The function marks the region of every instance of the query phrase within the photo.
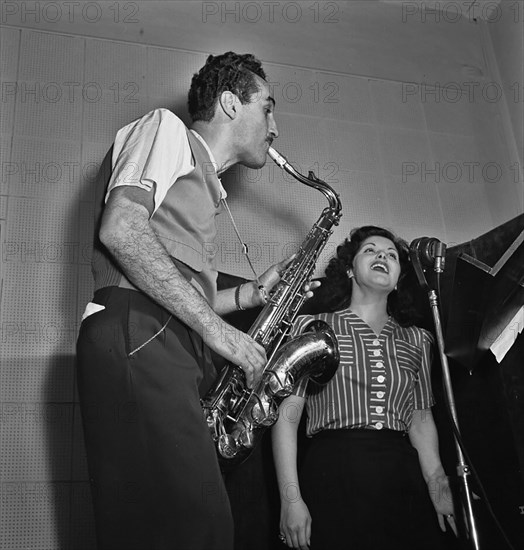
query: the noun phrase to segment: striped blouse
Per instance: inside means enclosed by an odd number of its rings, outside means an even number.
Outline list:
[[[350,428],[409,430],[414,409],[428,409],[434,404],[430,379],[432,335],[426,330],[416,327],[401,327],[391,316],[379,336],[356,314],[347,309],[339,312],[300,316],[294,324],[292,335],[300,334],[307,323],[314,319],[325,321],[333,328],[338,340],[340,352],[340,365],[335,375],[328,384],[320,388],[312,384],[307,385],[307,379],[298,384],[295,394],[307,398],[307,435],[311,436],[323,430]]]

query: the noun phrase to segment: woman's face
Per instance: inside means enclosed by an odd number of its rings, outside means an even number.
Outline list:
[[[396,286],[401,272],[398,249],[390,239],[380,236],[370,236],[363,241],[358,251],[353,260],[353,267],[350,271],[354,278],[354,282],[360,287],[376,290],[384,291],[389,294]]]

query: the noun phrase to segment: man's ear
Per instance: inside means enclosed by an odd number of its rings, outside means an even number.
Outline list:
[[[235,119],[237,115],[237,108],[239,101],[236,95],[230,91],[225,91],[220,94],[219,103],[220,107],[226,116],[227,116],[231,119]]]

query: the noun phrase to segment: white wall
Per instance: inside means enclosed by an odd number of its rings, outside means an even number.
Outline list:
[[[523,57],[524,51],[524,1],[517,2],[503,1],[496,12],[490,17],[486,26],[488,30],[492,45],[494,71],[498,71],[498,80],[504,89],[507,106],[507,115],[515,137],[514,146],[520,161],[520,166],[522,171],[524,152],[524,69]]]
[[[253,53],[263,60],[275,92],[280,137],[274,145],[304,172],[313,169],[339,192],[344,206],[343,219],[328,246],[328,253],[355,226],[369,222],[394,228],[408,240],[421,235],[435,236],[450,244],[466,241],[523,212],[522,187],[513,169],[518,160],[518,127],[506,122],[522,116],[522,109],[494,96],[499,73],[505,85],[520,77],[518,51],[510,63],[503,54],[505,18],[498,21],[496,31],[486,21],[474,21],[465,13],[458,19],[422,12],[416,3],[348,2],[281,2],[271,14],[265,2],[250,2],[249,12],[238,2],[78,2],[73,12],[59,2],[4,2],[0,3],[3,27],[0,34],[2,63],[0,221],[2,247],[1,298],[0,444],[3,454],[1,470],[1,547],[16,549],[93,548],[87,476],[75,390],[74,343],[81,312],[91,293],[90,257],[93,201],[92,176],[119,127],[157,106],[171,107],[185,119],[185,99],[191,76],[204,62],[207,54],[233,50]],[[322,195],[285,176],[271,163],[258,172],[238,168],[225,178],[231,208],[259,272],[299,244],[326,204]],[[232,273],[251,277],[225,214],[220,219],[219,268]],[[328,258],[326,253],[319,263],[319,272]]]

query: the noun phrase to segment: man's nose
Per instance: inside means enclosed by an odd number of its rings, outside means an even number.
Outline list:
[[[277,125],[274,119],[272,119],[272,123],[270,125],[269,132],[273,139],[279,138],[278,137],[279,133],[278,130]]]

